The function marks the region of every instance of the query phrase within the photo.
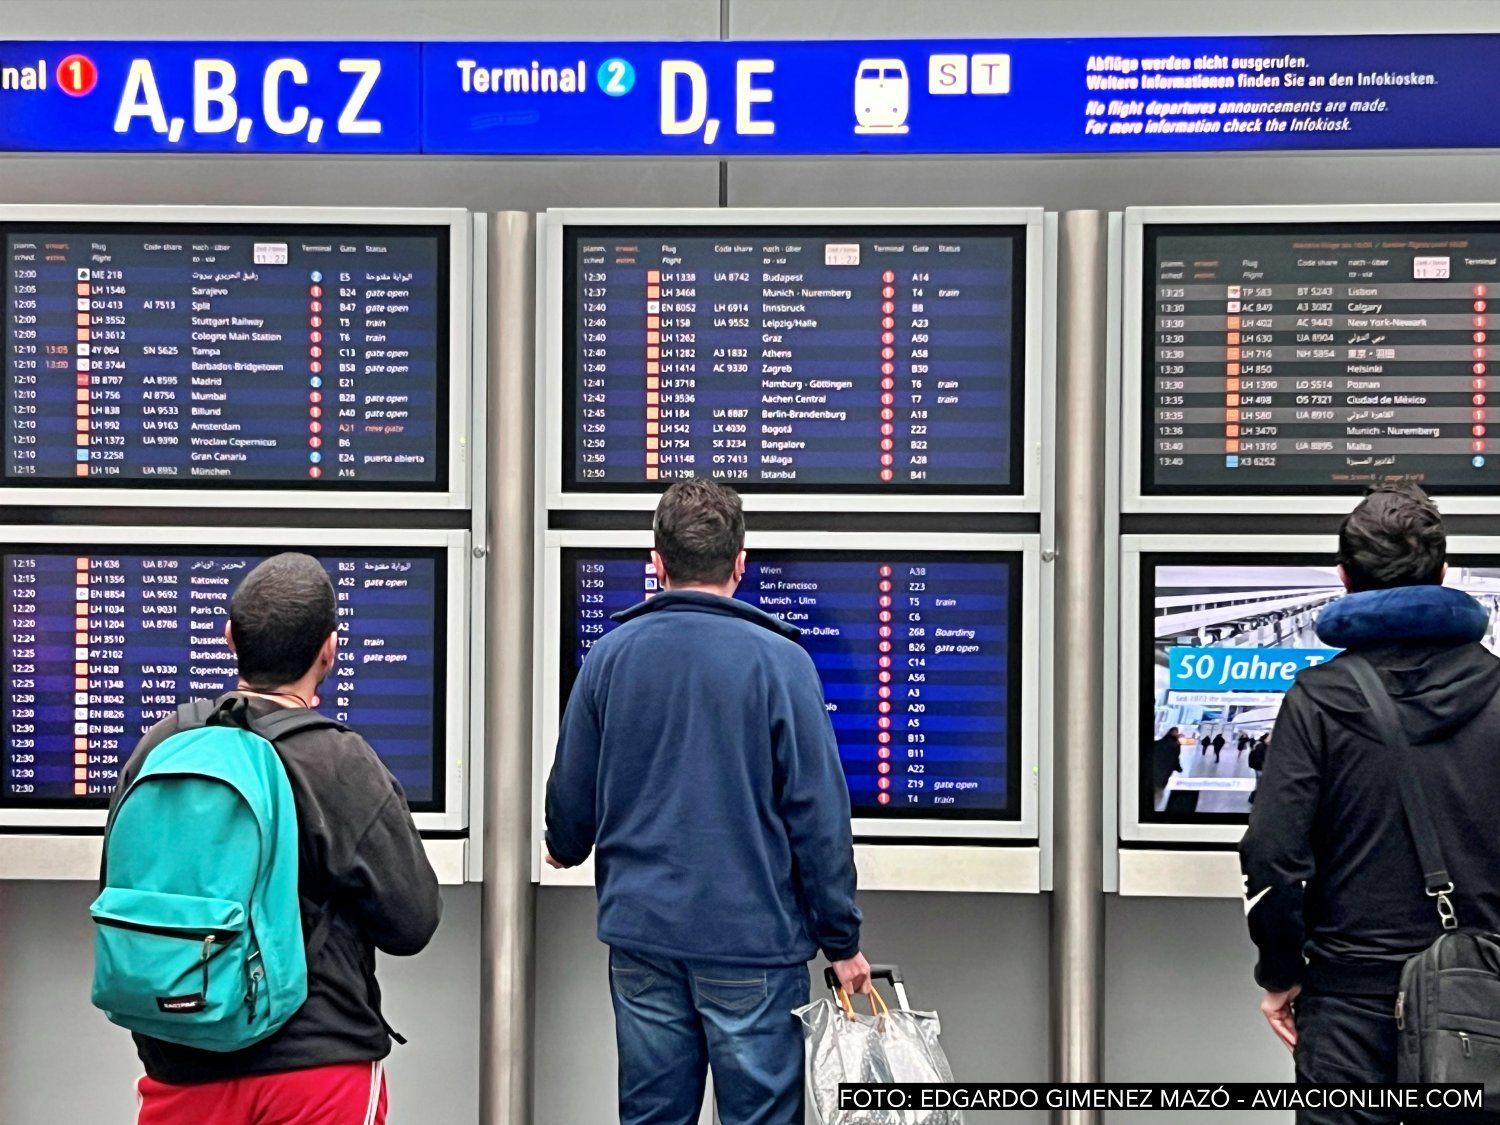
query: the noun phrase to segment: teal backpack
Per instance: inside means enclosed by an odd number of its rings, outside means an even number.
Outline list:
[[[286,771],[272,743],[298,731],[342,725],[310,710],[294,709],[251,722],[242,699],[231,698],[218,705],[204,699],[178,708],[178,730],[153,749],[112,810],[105,835],[102,891],[90,908],[95,928],[95,966],[91,1001],[115,1023],[146,1036],[204,1050],[229,1053],[252,1045],[277,1032],[307,999],[307,968],[327,938],[328,912],[323,908],[305,944],[303,935],[297,811]]]

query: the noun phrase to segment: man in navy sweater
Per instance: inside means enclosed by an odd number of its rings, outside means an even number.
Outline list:
[[[584,663],[565,713],[546,800],[548,863],[574,867],[595,851],[599,938],[608,946],[618,1048],[621,1125],[688,1125],[697,1121],[709,1067],[723,1125],[800,1125],[803,1119],[803,1053],[799,1021],[790,1012],[809,1001],[808,961],[821,949],[848,991],[869,991],[869,965],[861,954],[848,791],[816,669],[789,624],[733,598],[745,568],[743,511],[734,490],[702,478],[672,485],[656,510],[652,559],[666,591],[618,615],[621,625],[598,641]]]

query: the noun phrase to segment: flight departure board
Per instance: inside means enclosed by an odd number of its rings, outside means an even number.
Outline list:
[[[1312,556],[1264,554],[1239,562],[1223,555],[1159,553],[1142,555],[1139,720],[1141,822],[1191,824],[1246,823],[1267,755],[1275,753],[1274,725],[1284,696],[1300,671],[1333,658],[1339,650],[1320,641],[1316,632],[1319,614],[1345,592],[1334,565]],[[1452,561],[1446,583],[1473,595],[1490,614],[1485,646],[1500,653],[1500,558],[1472,557]]]
[[[564,236],[562,481],[567,492],[647,492],[684,478],[712,475],[746,491],[1018,494],[1023,491],[1026,239],[1024,226],[839,227],[683,226],[671,227],[565,227]]]
[[[800,640],[818,669],[849,785],[854,815],[879,819],[1016,819],[1020,814],[1021,556],[1010,552],[757,550],[753,550],[737,597],[802,629]],[[660,584],[645,550],[614,548],[565,548],[562,553],[561,683],[563,705],[591,645],[616,625],[610,616],[660,592]]]
[[[1373,483],[1410,480],[1441,494],[1500,492],[1500,451],[1490,399],[1500,338],[1488,339],[1500,291],[1500,223],[1398,223],[1300,222],[1227,225],[1147,225],[1144,233],[1142,355],[1144,495],[1357,494]]]
[[[284,226],[3,222],[5,365],[3,483],[13,487],[196,487],[351,492],[365,490],[442,492],[448,486],[448,227]]]
[[[120,769],[145,731],[188,700],[215,697],[236,685],[236,663],[224,637],[230,595],[240,579],[266,555],[215,548],[89,546],[8,545],[3,548],[4,643],[0,669],[0,808],[103,808],[115,787]],[[343,550],[318,556],[335,584],[341,637],[335,669],[323,683],[317,707],[359,731],[401,783],[415,812],[439,809],[444,799],[445,575],[441,549],[407,548],[399,551]]]

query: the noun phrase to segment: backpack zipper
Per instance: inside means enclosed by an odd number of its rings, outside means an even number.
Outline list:
[[[1398,1030],[1405,1030],[1405,1007],[1406,993],[1403,991],[1398,993],[1395,1009],[1395,1020]]]
[[[229,942],[239,935],[239,931],[222,929],[187,929],[152,925],[105,917],[96,917],[92,920],[97,924],[137,932],[147,933],[162,936],[201,941],[211,938],[215,942]]]
[[[1472,1058],[1472,1047],[1470,1037],[1465,1032],[1459,1032],[1458,1035],[1463,1053],[1465,1058]]]
[[[244,998],[247,1010],[247,1024],[253,1024],[260,982],[265,977],[262,965],[256,965],[249,971],[249,981],[246,994]],[[262,957],[258,949],[249,960],[253,961]]]
[[[215,945],[220,941],[230,941],[239,936],[238,931],[226,930],[188,930],[157,926],[97,916],[94,920],[96,924],[132,931],[187,940],[201,940],[200,962],[202,971],[202,995],[206,1001],[209,988],[209,965]]]

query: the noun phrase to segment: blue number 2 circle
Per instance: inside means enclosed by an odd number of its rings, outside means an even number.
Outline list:
[[[622,96],[630,91],[635,83],[635,71],[632,65],[622,58],[615,57],[603,61],[599,66],[596,73],[596,79],[601,90],[607,95],[615,97]]]

